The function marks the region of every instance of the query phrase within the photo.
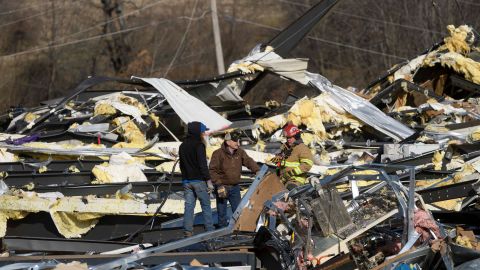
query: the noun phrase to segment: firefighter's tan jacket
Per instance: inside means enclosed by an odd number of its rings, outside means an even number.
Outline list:
[[[283,181],[296,181],[303,185],[306,183],[307,173],[313,166],[313,156],[310,150],[303,142],[299,144],[295,145],[291,151],[290,155],[286,156],[281,162],[282,178]]]

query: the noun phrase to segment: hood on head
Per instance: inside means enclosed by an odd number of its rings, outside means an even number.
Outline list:
[[[208,130],[208,129],[204,124],[200,122],[195,121],[187,124],[187,135],[194,137],[200,138],[201,134],[202,133]]]

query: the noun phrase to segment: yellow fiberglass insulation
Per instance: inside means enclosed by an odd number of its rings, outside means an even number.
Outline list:
[[[24,117],[24,121],[28,122],[26,123],[30,123],[32,122],[38,118],[40,117],[40,116],[34,113],[28,112]]]
[[[255,123],[255,124],[259,126],[262,133],[266,134],[270,134],[281,128],[282,126],[286,124],[286,120],[284,116],[282,115],[277,115],[272,117],[261,119],[257,119]]]
[[[440,63],[444,66],[449,67],[453,69],[457,72],[463,74],[466,79],[477,84],[480,84],[480,63],[473,60],[462,55],[458,53],[453,52],[449,52],[439,56]]]
[[[77,261],[72,261],[74,262],[66,263],[61,263],[57,264],[53,270],[88,270],[88,266],[86,263],[82,263]]]
[[[136,107],[140,111],[142,115],[146,115],[147,114],[147,110],[144,105],[144,104],[140,102],[135,98],[121,94],[118,94],[116,97],[118,101],[122,102],[122,103]]]
[[[453,211],[457,211],[459,210],[463,200],[463,198],[458,198],[460,199],[454,199],[436,202],[432,203],[432,206],[438,207],[447,210]],[[445,181],[443,178],[441,179],[421,180],[417,180],[415,184],[417,188],[418,187],[424,187],[422,188],[433,186],[433,185],[440,186],[445,186],[450,185],[456,182],[457,181],[453,180]],[[436,153],[440,153],[438,150]],[[443,159],[443,155],[442,153],[442,157]]]
[[[301,134],[301,137],[303,141],[306,145],[313,145],[313,144],[315,141],[315,136],[313,134],[304,132],[304,133]]]
[[[75,173],[79,173],[81,171],[74,165],[72,165],[68,168],[69,172]]]
[[[231,72],[240,71],[245,74],[248,74],[253,73],[257,71],[264,71],[264,68],[261,66],[248,61],[247,62],[243,62],[236,64],[231,64],[229,67],[227,72]]]
[[[8,152],[6,148],[0,148],[0,162],[17,162],[19,160],[17,156],[16,155],[9,152]]]
[[[39,168],[38,171],[39,173],[43,173],[49,170],[48,169],[46,166],[43,166]]]
[[[173,170],[175,163],[175,161],[167,161],[169,162],[164,162],[159,165],[155,167],[156,171],[160,172],[164,172],[169,173]],[[175,172],[180,172],[179,164],[177,163],[175,167]]]
[[[77,129],[80,125],[77,123],[73,123],[73,124],[69,126],[68,130],[72,130]]]
[[[106,171],[99,168],[98,166],[108,166],[108,163],[103,163],[97,166],[94,166],[93,170],[92,168],[92,173],[95,177],[95,183],[111,183],[112,181],[111,177]]]
[[[462,202],[464,198],[457,198],[459,199],[454,199],[448,200],[432,203],[432,205],[449,211],[459,211],[461,208]]]
[[[306,126],[314,132],[318,139],[327,139],[326,131],[322,121],[320,108],[316,105],[314,101],[306,98],[303,98],[295,103],[289,111],[287,118],[287,121],[291,122],[297,126],[302,124]]]
[[[79,238],[83,234],[87,233],[91,229],[97,224],[99,218],[103,216],[102,214],[92,213],[75,213],[59,212],[52,210],[50,213],[53,221],[57,229],[60,234],[67,238]]]
[[[282,127],[288,122],[291,122],[296,125],[304,125],[315,134],[314,138],[305,138],[308,140],[320,141],[334,137],[340,133],[332,134],[327,134],[323,122],[330,122],[345,125],[355,132],[359,130],[361,123],[342,109],[327,93],[323,93],[320,95],[311,99],[305,97],[297,101],[290,109],[286,115],[277,115],[269,118],[261,119],[257,119],[256,123],[259,127],[259,131],[264,134],[270,134],[276,131]]]
[[[324,163],[325,164],[330,164],[331,161],[328,151],[322,150],[320,156],[320,161]]]
[[[100,115],[113,115],[117,113],[116,109],[111,105],[105,102],[100,101],[98,102],[97,102],[94,108],[94,114],[95,116]]]
[[[379,183],[379,181],[371,180],[370,181],[364,180],[357,180],[356,183],[357,187],[364,187],[373,185]],[[351,184],[349,183],[345,183],[347,184],[341,184],[336,186],[337,190],[341,192],[345,192],[346,191],[351,190]]]
[[[466,25],[462,25],[457,28],[453,25],[448,25],[447,28],[451,36],[444,38],[445,44],[440,47],[439,50],[447,49],[451,52],[461,53],[465,55],[469,53],[471,49],[470,44],[473,44],[473,39],[472,28]]]
[[[22,186],[22,189],[25,189],[29,191],[33,190],[35,188],[35,184],[33,182],[29,182],[29,183]]]
[[[22,211],[15,211],[4,210],[0,211],[0,237],[4,237],[6,233],[7,225],[7,220],[10,219],[16,220],[25,218],[28,214],[28,212]]]
[[[105,145],[100,144],[90,144],[86,145],[83,143],[79,141],[75,141],[71,140],[72,141],[60,142],[32,142],[23,144],[23,146],[34,148],[55,149],[55,150],[76,149],[82,149],[101,148],[105,148]]]
[[[457,236],[456,240],[455,238],[455,243],[462,246],[469,248],[473,248],[473,246],[470,239],[466,236]]]
[[[135,195],[130,192],[125,193],[121,193],[120,190],[117,190],[116,194],[115,192],[115,197],[116,199],[129,200],[135,200]]]
[[[444,151],[436,151],[433,156],[432,161],[432,162],[434,165],[434,169],[437,170],[441,170],[442,168],[442,161],[444,157],[445,153]]]
[[[341,124],[347,126],[355,132],[360,130],[361,123],[355,118],[347,112],[331,98],[331,96],[326,93],[322,93],[322,94],[314,98],[316,104],[320,111],[321,115],[321,119],[325,122],[332,122],[336,124]]]
[[[460,208],[463,198],[458,198],[460,199],[456,199],[448,200],[432,203],[433,206],[448,210],[454,211],[458,211]],[[445,186],[450,185],[456,182],[455,180],[451,180],[445,181],[442,177],[441,179],[421,180],[417,180],[415,184],[417,188],[418,187],[422,187],[424,188],[436,185],[437,186]],[[440,153],[438,150],[435,154]],[[442,157],[443,159],[443,155],[442,153]]]
[[[276,108],[280,107],[281,104],[278,101],[274,100],[269,100],[265,102],[265,106],[268,108]]]
[[[211,159],[212,156],[214,151],[220,148],[222,146],[218,145],[216,146],[207,146],[206,149],[206,155],[208,159]]]
[[[154,121],[155,127],[156,128],[158,128],[160,124],[160,118],[153,113],[149,113],[151,114],[149,115],[152,120]]]
[[[256,144],[255,145],[254,149],[257,151],[263,152],[265,151],[266,143],[262,140],[258,139]]]
[[[130,121],[130,117],[118,117],[113,120],[113,124],[119,127],[116,132],[123,136],[130,145],[128,147],[142,147],[146,144],[146,140],[145,136],[134,122],[135,121]],[[112,146],[118,148],[123,148],[118,145]]]
[[[122,153],[111,156],[109,163],[104,163],[99,165],[95,165],[92,172],[96,178],[95,183],[112,183],[135,182],[147,182],[147,178],[142,171],[144,165],[142,164],[143,160],[138,160],[132,157],[123,151]]]
[[[456,183],[460,181],[466,176],[470,175],[475,172],[475,169],[473,165],[468,163],[464,165],[462,171],[458,172],[453,175],[453,182]]]
[[[472,142],[479,141],[480,139],[480,129],[478,129],[474,130],[471,134],[470,132],[469,137]]]

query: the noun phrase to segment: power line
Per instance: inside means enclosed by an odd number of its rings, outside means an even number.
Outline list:
[[[187,19],[190,23],[193,21],[199,20],[205,17],[208,12],[203,12],[200,16],[196,17],[189,17],[181,16],[170,19],[165,20],[151,23],[140,26],[130,28],[118,31],[99,35],[82,39],[76,40],[71,41],[58,44],[51,44],[43,47],[39,47],[7,55],[1,55],[0,58],[4,58],[18,56],[42,51],[53,48],[62,47],[66,46],[96,39],[117,34],[134,31],[149,26],[154,26],[174,21],[180,19]]]
[[[3,15],[8,15],[21,11],[28,9],[32,9],[48,5],[50,3],[43,3],[45,4],[41,4],[36,6],[28,6],[20,8],[7,11],[2,12],[1,11],[0,16]]]
[[[368,53],[384,56],[398,59],[403,60],[407,60],[407,58],[391,54],[381,52],[373,50],[363,48],[348,44],[333,41],[325,39],[314,37],[310,35],[306,37],[312,40],[318,41],[332,45],[349,48],[352,49]],[[263,24],[256,22],[243,19],[234,18],[235,21],[241,22],[249,24],[254,25],[268,29],[279,31],[283,30],[282,29],[275,27]]]
[[[307,36],[307,38],[317,41],[320,41],[325,43],[342,47],[344,47],[361,51],[373,54],[382,55],[380,56],[385,56],[402,60],[408,60],[408,58],[403,57],[391,54],[381,52],[373,50],[363,48],[354,46],[349,44],[342,43],[324,39],[310,36]]]
[[[181,58],[181,60],[193,59],[187,62],[185,61],[180,62],[176,64],[172,65],[172,69],[173,68],[181,66],[189,65],[195,62],[196,60],[195,58],[199,56],[202,56],[211,53],[205,50],[204,51],[184,57]],[[159,69],[154,70],[154,72],[157,72],[161,70],[161,68],[157,68]]]
[[[140,26],[133,27],[121,30],[114,32],[103,34],[87,38],[72,41],[54,45],[37,48],[32,49],[19,52],[7,55],[0,56],[0,59],[3,58],[18,56],[36,52],[38,52],[46,50],[53,48],[62,47],[75,44],[81,43],[87,41],[93,40],[104,37],[108,36],[112,36],[118,34],[139,30],[152,25],[150,22],[149,24],[145,24]],[[168,21],[163,21],[160,23],[168,22],[172,21],[170,20],[166,20]]]
[[[166,77],[176,59],[179,53],[183,46],[183,44],[189,31],[192,21],[193,20],[189,20],[187,26],[187,27],[183,35],[179,45],[170,63],[165,72],[163,77]],[[192,9],[191,13],[190,18],[193,18],[194,13],[196,9],[198,2],[198,0],[195,0],[195,3]]]
[[[87,28],[71,34],[69,34],[58,39],[58,41],[63,41],[67,38],[83,33],[112,22],[121,18],[124,18],[140,12],[141,11],[154,6],[160,3],[166,1],[164,0],[157,0],[157,1],[150,4],[148,4],[140,8],[135,10],[116,17],[112,19],[99,23]]]
[[[441,32],[415,26],[402,24],[383,20],[371,18],[366,17],[357,15],[350,14],[338,11],[333,11],[333,13],[345,16],[368,21],[380,23],[383,23],[395,26],[414,30],[422,31],[441,35],[445,33]]]
[[[157,0],[156,2],[146,5],[136,10],[122,15],[90,27],[57,39],[54,43],[48,43],[44,47],[40,47],[7,55],[0,56],[0,58],[23,55],[36,52],[43,51],[50,48],[56,48],[79,43],[85,41],[96,39],[107,36],[111,34],[117,34],[132,31],[131,29],[135,29],[137,27],[126,29],[108,34],[104,34],[91,37],[83,39],[71,41],[69,42],[57,43],[63,41],[67,38],[74,36],[78,34],[86,32],[97,27],[102,26],[118,19],[130,16],[143,10],[152,7],[166,0]],[[191,21],[200,19],[204,17],[208,12],[203,12],[201,16],[197,17],[187,17],[181,16],[174,19],[187,19]],[[170,21],[172,20],[165,20],[160,22],[154,23],[152,25]]]
[[[347,13],[333,10],[332,13],[338,14],[344,16],[373,22],[378,23],[382,23],[391,25],[404,28],[421,31],[428,32],[436,34],[445,34],[441,32],[428,29],[415,26],[397,23],[368,17],[357,15]],[[306,4],[298,3],[287,0],[276,0],[279,2],[291,4],[293,5],[311,8],[311,6]]]
[[[41,16],[48,13],[49,12],[53,10],[54,9],[48,9],[48,10],[40,12],[36,14],[16,20],[0,25],[0,28],[18,23],[24,21],[37,17]]]
[[[459,2],[469,5],[478,6],[480,6],[480,3],[476,3],[463,0],[459,0]]]

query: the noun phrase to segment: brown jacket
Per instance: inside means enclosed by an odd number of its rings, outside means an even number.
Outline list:
[[[221,148],[213,152],[209,167],[210,175],[213,183],[217,184],[230,185],[234,185],[239,183],[241,175],[242,165],[246,167],[255,173],[259,171],[259,167],[253,159],[249,157],[245,151],[240,148],[232,154],[228,151],[227,147],[224,142]]]

